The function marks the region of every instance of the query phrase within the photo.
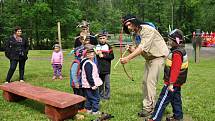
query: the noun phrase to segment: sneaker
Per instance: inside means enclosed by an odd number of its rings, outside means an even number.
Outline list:
[[[61,76],[59,76],[59,79],[62,80],[64,78]]]
[[[166,121],[183,121],[183,119],[176,119],[172,116],[168,117],[166,117]]]
[[[150,111],[143,110],[137,114],[139,115],[137,116],[142,117],[147,117],[151,115],[152,113],[152,111],[148,112]]]
[[[83,113],[87,112],[87,110],[85,108],[83,109],[78,110],[78,112]]]
[[[103,114],[99,111],[95,112],[92,112],[92,115],[99,115]]]
[[[55,80],[56,78],[56,76],[54,76],[53,75],[52,80]]]
[[[86,109],[86,113],[89,114],[93,113],[92,112],[92,110],[90,110]]]
[[[5,82],[4,83],[4,84],[8,84],[10,82],[7,81]]]
[[[24,82],[24,80],[20,80],[20,82]]]

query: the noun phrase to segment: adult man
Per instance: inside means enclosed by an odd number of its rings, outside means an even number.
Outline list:
[[[149,116],[152,112],[154,108],[155,104],[156,88],[156,84],[159,78],[159,73],[163,66],[165,57],[168,55],[169,51],[167,45],[166,45],[164,40],[157,30],[149,24],[144,23],[138,20],[135,16],[131,15],[127,15],[123,17],[123,29],[125,33],[130,34],[132,33],[134,44],[133,46],[128,46],[128,50],[131,54],[125,57],[121,58],[121,63],[124,64],[139,55],[142,55],[145,59],[145,65],[143,83],[143,107],[142,111],[137,114],[141,117],[144,117]]]
[[[86,21],[82,21],[77,27],[81,29],[81,31],[77,36],[76,38],[75,36],[75,41],[74,48],[78,47],[82,45],[81,41],[81,37],[84,37],[84,39],[88,36],[90,36],[90,44],[95,45],[99,44],[98,43],[96,38],[91,32],[90,34],[89,27],[90,24]]]

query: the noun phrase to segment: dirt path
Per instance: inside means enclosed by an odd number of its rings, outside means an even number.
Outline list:
[[[200,57],[207,57],[205,58],[210,57],[211,57],[215,58],[215,47],[201,47],[200,52]],[[188,56],[191,56],[189,57],[193,56],[194,58],[194,50],[191,44],[186,44],[185,48],[188,54]]]

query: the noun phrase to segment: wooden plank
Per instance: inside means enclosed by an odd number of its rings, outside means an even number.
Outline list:
[[[13,93],[17,95],[18,95],[41,102],[45,104],[47,104],[56,107],[61,108],[65,108],[79,103],[85,100],[85,98],[81,96],[76,95],[64,92],[62,92],[55,90],[50,89],[42,87],[33,86],[27,83],[19,82],[13,82],[11,83],[0,85],[0,89],[5,91]]]

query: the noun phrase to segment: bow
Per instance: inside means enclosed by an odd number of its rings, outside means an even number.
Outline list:
[[[123,57],[128,50],[127,48],[123,54],[122,51],[122,44],[123,38],[122,37],[123,33],[123,29],[122,27],[119,38],[120,44],[120,57],[123,58]],[[134,81],[133,77],[129,75],[125,68],[124,64],[122,64],[123,68],[124,71],[127,76],[130,80]]]

